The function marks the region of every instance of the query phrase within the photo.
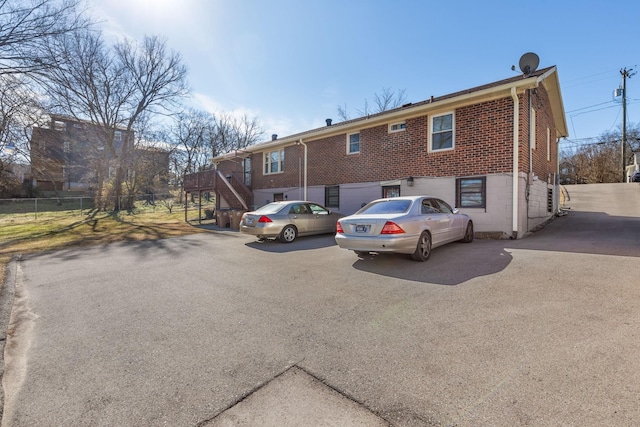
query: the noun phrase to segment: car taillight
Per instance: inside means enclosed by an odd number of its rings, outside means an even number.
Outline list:
[[[342,227],[340,222],[338,220],[336,227],[336,232],[339,233],[344,233],[344,231]]]
[[[273,221],[267,216],[263,215],[259,218],[258,222],[261,223],[270,223]]]
[[[387,221],[384,226],[381,232],[381,234],[398,234],[405,233],[405,231],[399,226],[395,223],[390,221]]]

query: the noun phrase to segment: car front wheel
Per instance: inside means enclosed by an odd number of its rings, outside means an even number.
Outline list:
[[[428,260],[430,256],[432,244],[431,237],[430,233],[426,231],[423,231],[419,238],[415,252],[412,255],[412,260],[419,261],[423,262]]]
[[[280,241],[284,243],[290,243],[294,241],[297,236],[297,231],[295,227],[291,225],[286,225],[281,232],[280,236]]]

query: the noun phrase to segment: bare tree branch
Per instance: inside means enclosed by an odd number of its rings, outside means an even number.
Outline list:
[[[368,99],[364,100],[363,108],[355,110],[359,116],[366,116],[379,113],[402,106],[406,101],[406,90],[402,89],[394,92],[389,88],[383,88],[381,92],[374,94],[373,107],[370,106]],[[337,114],[340,119],[344,121],[350,120],[350,114],[348,113],[346,103],[345,103],[344,107],[339,105],[337,108]]]
[[[48,63],[41,53],[49,41],[54,38],[70,34],[81,29],[85,29],[91,26],[91,22],[83,16],[84,11],[81,7],[81,0],[0,0],[0,74],[23,74],[50,68],[54,64]]]

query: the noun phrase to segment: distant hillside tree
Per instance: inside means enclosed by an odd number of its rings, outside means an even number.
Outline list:
[[[621,157],[621,129],[615,131],[605,132],[599,136],[595,142],[583,145],[570,151],[566,150],[562,153],[561,178],[562,182],[571,183],[611,183],[620,182],[620,178],[622,166]],[[634,152],[640,152],[640,125],[627,125],[626,154],[625,165],[632,164]]]

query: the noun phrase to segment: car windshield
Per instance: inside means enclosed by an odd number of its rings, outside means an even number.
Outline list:
[[[404,213],[408,211],[411,205],[411,200],[383,200],[371,203],[363,208],[356,213],[358,214],[393,214]]]
[[[261,207],[254,211],[254,213],[259,214],[274,214],[280,211],[285,205],[281,203],[271,203]]]

